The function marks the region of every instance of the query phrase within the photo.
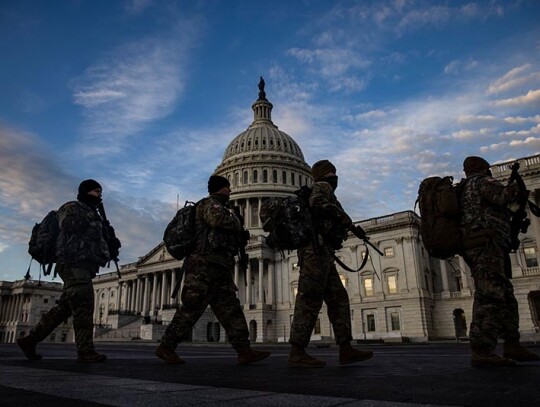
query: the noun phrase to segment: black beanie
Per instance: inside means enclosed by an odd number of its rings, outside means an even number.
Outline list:
[[[328,160],[321,160],[313,164],[311,171],[314,181],[317,182],[321,180],[329,173],[336,173],[336,167]]]
[[[227,178],[215,175],[211,175],[208,181],[208,192],[211,194],[218,192],[220,190],[225,187],[230,187],[230,184]]]
[[[490,168],[490,164],[484,159],[480,157],[474,156],[469,156],[464,160],[463,167],[465,174],[468,175],[475,173],[480,173],[484,172]]]
[[[92,179],[88,179],[81,182],[78,189],[78,195],[83,196],[96,189],[102,189],[101,185],[96,181]]]

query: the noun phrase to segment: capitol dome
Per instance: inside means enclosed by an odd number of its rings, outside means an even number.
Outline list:
[[[251,229],[259,229],[258,212],[261,204],[266,198],[278,196],[290,196],[303,185],[312,185],[312,179],[309,165],[305,162],[303,154],[299,146],[291,136],[280,130],[271,120],[271,113],[274,106],[267,100],[264,88],[264,81],[262,77],[259,86],[259,97],[253,104],[254,120],[248,128],[233,139],[225,150],[222,161],[216,169],[215,174],[226,177],[231,184],[231,201],[244,211],[244,216],[248,221],[246,226]]]

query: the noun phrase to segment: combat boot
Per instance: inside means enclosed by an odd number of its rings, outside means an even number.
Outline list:
[[[236,348],[237,354],[237,365],[244,365],[260,361],[270,356],[271,353],[267,351],[259,351],[251,349],[249,345],[244,347]]]
[[[162,342],[155,351],[155,355],[166,362],[168,364],[183,364],[186,362],[178,355],[177,355],[174,348]]]
[[[77,360],[78,362],[89,363],[97,363],[105,361],[108,358],[103,354],[98,353],[94,350],[90,351],[82,352],[78,352],[78,356]]]
[[[288,362],[289,367],[315,368],[325,367],[326,362],[315,358],[309,355],[305,352],[304,347],[297,346],[293,346],[289,355]]]
[[[515,366],[516,364],[514,360],[505,357],[501,357],[493,353],[488,354],[486,355],[473,352],[471,359],[471,363],[472,367],[500,367]]]
[[[346,365],[368,360],[373,357],[373,351],[361,351],[353,348],[349,342],[346,343],[341,344],[339,348],[339,363],[342,365]]]
[[[42,359],[42,355],[36,353],[37,341],[32,335],[27,335],[27,336],[17,339],[17,344],[23,352],[25,356],[28,360],[33,360],[33,361]]]
[[[540,360],[540,356],[532,352],[525,348],[520,344],[518,340],[508,340],[504,342],[503,351],[503,355],[505,358],[509,358],[519,362],[538,361]]]

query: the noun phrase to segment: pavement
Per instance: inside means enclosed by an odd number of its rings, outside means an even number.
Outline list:
[[[40,344],[37,350],[45,356],[41,361],[27,361],[15,344],[0,344],[0,406],[79,406],[83,407],[112,406],[168,406],[289,406],[293,407],[360,406],[364,407],[415,406],[540,406],[540,362],[522,363],[514,367],[477,369],[470,366],[470,352],[466,343],[399,344],[385,345],[354,345],[359,348],[373,350],[375,355],[370,361],[341,367],[337,362],[337,346],[320,347],[312,346],[307,350],[311,354],[328,362],[326,367],[315,369],[287,368],[288,345],[254,345],[255,348],[270,350],[273,354],[267,359],[252,365],[237,366],[233,349],[224,344],[181,344],[177,351],[187,362],[183,365],[167,365],[153,355],[157,343],[131,341],[123,343],[97,343],[97,350],[108,355],[106,363],[92,364],[76,363],[75,344]],[[540,345],[528,344],[531,350],[540,353]]]

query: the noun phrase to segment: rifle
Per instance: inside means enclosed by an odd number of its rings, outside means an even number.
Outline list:
[[[98,210],[103,220],[103,237],[107,243],[109,252],[112,260],[114,262],[119,279],[121,278],[120,270],[118,264],[119,259],[118,257],[121,244],[120,240],[116,236],[114,229],[107,218],[105,210],[102,202],[98,204]]]
[[[516,252],[520,244],[519,235],[521,233],[526,233],[531,222],[527,217],[527,203],[537,206],[528,201],[529,192],[526,188],[525,184],[519,172],[520,164],[516,161],[511,167],[511,175],[508,184],[511,184],[514,180],[519,188],[518,205],[518,209],[512,214],[510,223],[511,233],[511,252]]]
[[[369,238],[366,233],[364,229],[360,226],[352,224],[349,229],[355,236],[364,241],[365,244],[368,245],[376,251],[380,256],[384,256],[384,253],[382,252],[375,246],[369,241]]]

